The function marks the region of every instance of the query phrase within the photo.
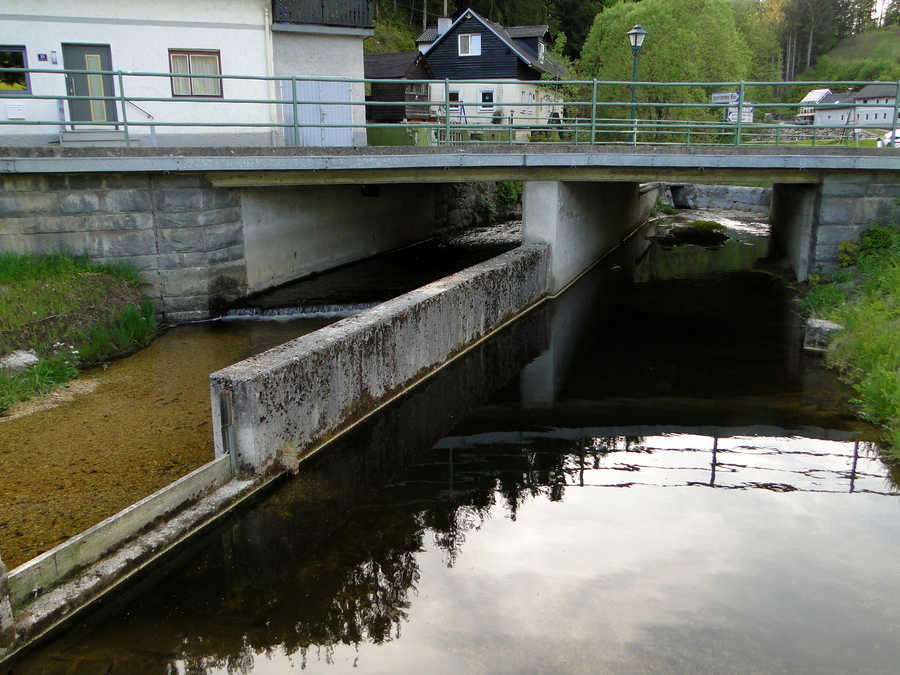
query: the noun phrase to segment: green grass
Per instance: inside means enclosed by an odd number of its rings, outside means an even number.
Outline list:
[[[716,231],[724,229],[723,225],[715,221],[703,220],[694,220],[686,224],[690,227],[707,231]]]
[[[838,62],[847,62],[868,59],[884,59],[896,62],[900,60],[900,26],[892,25],[879,30],[866,32],[844,39],[824,56]]]
[[[20,349],[33,349],[41,360],[35,367],[15,375],[0,375],[0,412],[17,402],[46,393],[55,387],[77,376],[79,367],[118,357],[148,344],[157,332],[153,301],[141,300],[142,281],[136,268],[128,265],[102,265],[60,254],[41,256],[0,253],[0,355]]]
[[[828,279],[813,279],[807,294],[800,302],[802,308],[812,315],[837,322],[844,327],[831,344],[826,358],[829,365],[837,369],[853,386],[857,395],[855,403],[862,418],[883,427],[886,447],[900,461],[900,225],[884,227],[876,226],[863,233],[857,246],[843,247],[845,269]]]

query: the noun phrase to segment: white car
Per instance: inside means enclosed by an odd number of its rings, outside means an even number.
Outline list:
[[[877,147],[891,147],[892,136],[893,132],[897,134],[896,138],[894,142],[894,147],[900,148],[900,128],[896,132],[888,131],[876,141]]]

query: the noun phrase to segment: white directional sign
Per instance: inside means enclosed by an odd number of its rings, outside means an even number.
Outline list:
[[[711,104],[737,104],[740,98],[739,92],[716,92],[711,94],[710,101]]]
[[[753,105],[745,104],[741,109],[741,118],[742,123],[753,123],[754,108]],[[728,107],[726,119],[727,123],[736,123],[738,118],[738,106]]]

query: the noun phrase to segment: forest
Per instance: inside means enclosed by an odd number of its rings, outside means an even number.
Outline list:
[[[572,66],[573,76],[628,80],[631,60],[623,32],[638,22],[650,32],[646,45],[647,58],[652,61],[652,79],[677,80],[749,79],[771,81],[809,79],[892,79],[900,77],[897,59],[867,56],[854,65],[822,62],[823,57],[844,39],[900,23],[900,0],[679,0],[374,0],[376,35],[366,48],[371,53],[414,49],[414,39],[425,26],[435,26],[437,16],[455,17],[467,7],[504,26],[548,24],[556,54]]]

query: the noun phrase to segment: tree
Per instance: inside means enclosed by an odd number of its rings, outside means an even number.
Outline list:
[[[752,61],[751,52],[737,30],[730,0],[644,0],[639,3],[625,3],[610,7],[596,17],[584,45],[581,57],[581,71],[588,78],[630,81],[632,73],[632,56],[625,34],[634,24],[641,24],[648,32],[640,58],[639,80],[654,82],[696,82],[735,81],[747,79]],[[653,103],[708,102],[709,92],[705,87],[671,86],[638,87],[638,101]],[[697,119],[720,120],[721,112],[717,110],[708,112],[698,108],[661,107],[639,108],[639,118],[661,120]],[[601,100],[629,101],[631,88],[627,86],[602,87]],[[606,117],[626,117],[631,113],[628,106],[609,106],[601,112]]]
[[[884,10],[882,22],[884,26],[895,25],[900,25],[900,0],[893,0]]]

